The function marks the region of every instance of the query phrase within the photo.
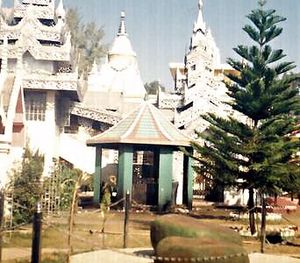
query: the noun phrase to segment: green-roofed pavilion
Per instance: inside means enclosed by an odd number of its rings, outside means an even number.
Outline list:
[[[102,148],[115,149],[119,150],[117,183],[118,189],[118,198],[122,198],[127,191],[131,192],[133,199],[137,199],[147,205],[157,205],[159,210],[163,210],[172,203],[174,191],[173,170],[173,152],[178,151],[179,147],[184,147],[187,151],[191,151],[190,143],[190,139],[182,133],[168,120],[163,116],[162,112],[148,102],[144,102],[120,122],[103,133],[93,137],[87,141],[87,145],[96,147],[96,165],[94,183],[94,202],[99,204],[100,198],[100,185],[102,181],[101,174]],[[193,180],[192,165],[192,161],[190,157],[184,156],[183,165],[182,169],[183,173],[182,182],[176,182],[182,185],[181,189],[182,199],[184,204],[191,208],[192,202],[192,184]],[[142,162],[137,160],[142,158]]]

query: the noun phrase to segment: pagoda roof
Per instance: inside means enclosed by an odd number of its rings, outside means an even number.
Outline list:
[[[43,40],[57,42],[61,42],[63,34],[65,31],[65,24],[60,21],[53,26],[49,26],[42,24],[40,20],[36,17],[27,14],[18,24],[14,25],[9,25],[3,20],[0,21],[0,39],[3,39],[5,35],[9,39],[15,39],[15,40],[19,39],[24,31],[28,31],[38,40]]]
[[[179,146],[190,147],[190,138],[181,133],[171,122],[169,122],[157,108],[148,102],[143,102],[142,104],[117,124],[103,133],[93,137],[87,141],[87,145],[92,146],[110,144],[128,144],[149,145],[172,146]]]
[[[55,5],[55,1],[53,0],[52,1],[48,0],[23,0],[21,3],[17,0],[14,4],[14,17],[17,18],[23,18],[27,13],[29,8],[30,10],[30,14],[33,15],[39,19],[43,19],[52,20],[54,19],[55,9],[54,11]]]

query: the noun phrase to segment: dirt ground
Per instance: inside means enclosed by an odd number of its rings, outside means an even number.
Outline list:
[[[124,212],[110,211],[104,219],[100,213],[93,210],[83,210],[76,214],[74,231],[72,237],[72,248],[74,254],[86,251],[92,251],[104,248],[123,248]],[[64,254],[67,248],[68,220],[67,212],[62,214],[49,217],[45,217],[43,221],[42,246],[44,254],[55,251]],[[150,234],[150,223],[158,217],[157,213],[133,211],[130,215],[129,224],[128,247],[132,248],[139,247],[151,247]],[[6,262],[29,262],[27,261],[17,261],[18,255],[23,258],[25,251],[30,256],[31,238],[31,227],[30,225],[4,235],[4,248],[7,248],[14,257],[6,257]],[[209,204],[204,206],[199,206],[193,211],[192,216],[200,220],[214,222],[229,227],[246,226],[248,221],[234,221],[229,215],[232,210],[215,208]],[[266,253],[273,254],[288,255],[300,258],[300,246],[296,245],[300,243],[300,234],[298,231],[294,244],[295,246],[278,244],[274,245],[270,244],[266,244]],[[284,219],[275,225],[271,223],[271,227],[278,227],[290,225],[300,226],[300,212],[298,208],[297,212],[283,214]],[[244,240],[244,245],[248,252],[257,252],[261,249],[259,241],[253,238],[248,238]],[[61,261],[44,261],[47,262],[63,262]]]

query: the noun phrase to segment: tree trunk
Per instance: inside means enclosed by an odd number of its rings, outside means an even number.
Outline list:
[[[264,248],[266,237],[266,202],[264,194],[261,195],[262,201],[261,200],[262,204],[261,219],[261,234],[260,238],[261,242],[261,253],[264,253]]]
[[[251,235],[254,235],[256,233],[255,220],[255,213],[254,196],[254,190],[251,186],[251,188],[249,188],[249,198],[248,202],[249,218],[249,222]]]

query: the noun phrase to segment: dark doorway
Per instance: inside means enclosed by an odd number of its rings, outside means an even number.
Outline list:
[[[158,199],[158,195],[157,191],[158,185],[158,154],[153,151],[142,151],[134,151],[133,158],[133,177],[132,196],[134,201],[140,204],[151,205],[157,205]]]

